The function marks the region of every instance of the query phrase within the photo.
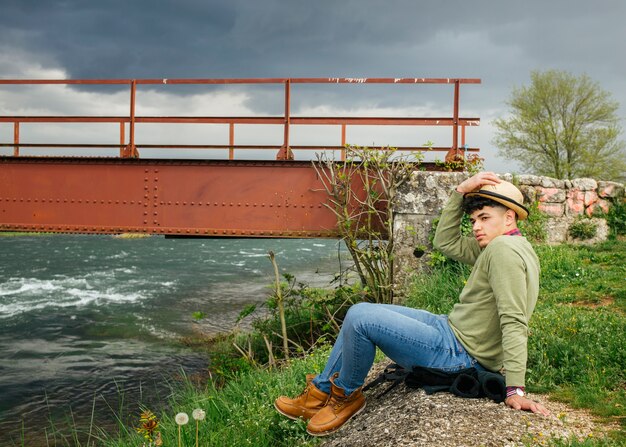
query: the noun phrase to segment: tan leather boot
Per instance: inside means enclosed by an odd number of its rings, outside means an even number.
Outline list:
[[[307,428],[307,432],[313,436],[326,436],[336,431],[344,424],[353,417],[362,411],[365,407],[365,397],[362,393],[362,387],[356,390],[348,396],[345,395],[345,391],[334,384],[334,379],[336,376],[331,379],[331,393],[330,398],[324,407],[315,414],[309,421]]]
[[[326,403],[330,395],[325,393],[317,388],[311,381],[316,376],[313,374],[307,374],[306,379],[307,386],[300,395],[292,399],[285,396],[281,396],[275,400],[274,406],[279,413],[291,419],[296,419],[301,418],[308,420],[316,414]]]

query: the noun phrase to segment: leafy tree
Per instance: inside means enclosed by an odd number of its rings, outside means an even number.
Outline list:
[[[586,177],[623,181],[626,175],[626,154],[624,141],[618,140],[621,130],[617,113],[618,103],[612,100],[610,95],[586,75],[577,77],[567,72],[556,70],[542,72],[536,71],[531,73],[531,85],[514,89],[508,104],[511,108],[510,117],[495,120],[496,136],[493,142],[498,148],[500,154],[508,158],[520,161],[527,172],[563,179]]]

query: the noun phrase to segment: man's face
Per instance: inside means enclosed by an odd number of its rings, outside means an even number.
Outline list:
[[[470,216],[470,220],[473,226],[473,233],[477,240],[481,248],[485,247],[495,238],[503,234],[516,227],[515,222],[515,214],[512,210],[499,207],[484,206],[482,209],[474,211]]]

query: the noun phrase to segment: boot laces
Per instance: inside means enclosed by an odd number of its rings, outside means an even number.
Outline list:
[[[305,387],[305,389],[294,399],[297,399],[309,393],[312,385],[312,382]]]
[[[343,398],[336,396],[332,395],[328,404],[329,405],[331,405],[334,410],[337,411],[341,410],[341,409],[346,403],[347,402],[347,398]]]

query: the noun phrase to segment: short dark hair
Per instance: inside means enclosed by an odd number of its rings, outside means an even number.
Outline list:
[[[480,196],[470,196],[463,199],[462,209],[466,214],[470,215],[474,212],[483,208],[487,206],[497,208],[501,208],[507,211],[509,208],[493,200]]]

